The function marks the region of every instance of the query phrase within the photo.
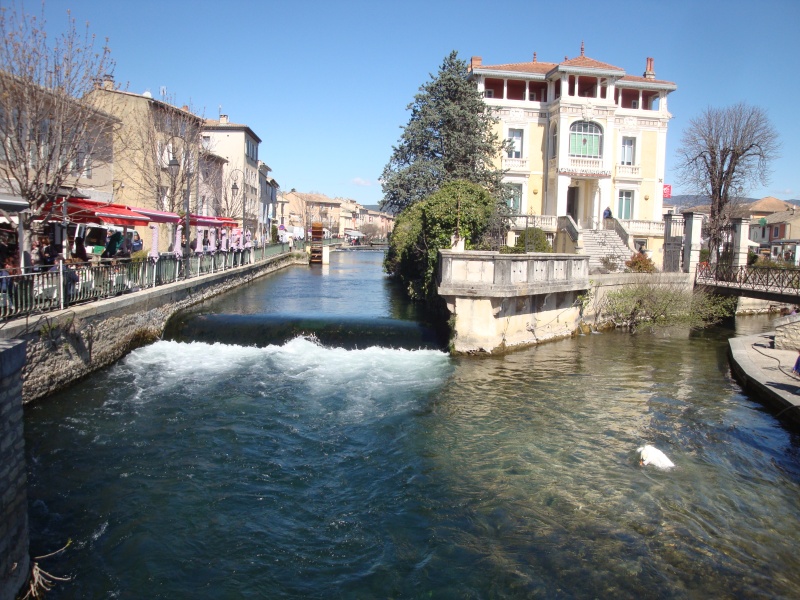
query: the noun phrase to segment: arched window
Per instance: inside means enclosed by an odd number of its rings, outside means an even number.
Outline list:
[[[597,158],[602,157],[603,145],[603,132],[600,126],[594,123],[586,121],[579,121],[572,124],[570,128],[570,150],[569,154],[573,156]]]

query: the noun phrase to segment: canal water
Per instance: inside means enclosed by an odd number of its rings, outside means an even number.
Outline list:
[[[27,409],[25,419],[33,554],[46,554],[73,540],[67,551],[42,563],[48,572],[73,578],[56,586],[52,598],[795,598],[800,594],[800,443],[768,412],[744,394],[730,376],[725,347],[729,336],[765,330],[769,320],[749,317],[732,328],[664,335],[610,333],[589,335],[500,356],[452,358],[438,349],[324,344],[310,337],[246,344],[191,341],[185,335],[141,348],[86,382]],[[380,253],[342,253],[326,269],[297,267],[264,278],[203,306],[199,312],[238,315],[322,314],[403,321],[419,318],[382,276]],[[653,443],[678,465],[668,472],[638,466],[636,448]]]

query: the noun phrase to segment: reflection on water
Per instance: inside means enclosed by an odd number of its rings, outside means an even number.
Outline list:
[[[405,598],[794,597],[800,583],[799,534],[800,453],[796,439],[746,396],[729,376],[724,341],[734,332],[720,328],[698,334],[659,336],[610,333],[557,342],[499,357],[453,359],[436,350],[330,349],[302,339],[258,349],[222,344],[160,342],[138,350],[107,372],[26,412],[33,553],[44,554],[74,537],[75,547],[46,565],[54,572],[75,574],[75,581],[59,586],[53,597],[209,598],[230,597]],[[286,304],[282,276],[260,282],[260,294],[241,294],[233,301],[237,309]],[[634,450],[647,441],[664,450],[678,467],[666,472],[639,467]],[[290,273],[299,289],[323,283],[325,276],[298,269]],[[365,311],[385,317],[392,303],[368,298]],[[753,331],[769,325],[766,318],[739,322]],[[215,310],[229,312],[222,299]]]

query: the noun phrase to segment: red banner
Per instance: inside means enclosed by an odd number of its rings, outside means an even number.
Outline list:
[[[667,199],[671,198],[672,193],[672,189],[670,184],[664,184],[663,187],[663,199]]]

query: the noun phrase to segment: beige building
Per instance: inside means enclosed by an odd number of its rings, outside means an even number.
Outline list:
[[[219,120],[205,119],[202,136],[204,147],[227,161],[224,168],[222,191],[222,198],[220,204],[223,216],[246,221],[246,228],[252,232],[257,229],[259,220],[259,209],[261,201],[261,189],[259,183],[259,145],[262,141],[249,126],[230,122],[228,115],[220,115]]]
[[[106,80],[89,94],[95,105],[117,118],[120,124],[114,135],[114,172],[113,201],[118,204],[185,215],[187,205],[191,214],[212,210],[214,202],[211,196],[219,187],[215,180],[223,158],[205,152],[200,143],[204,120],[190,110],[188,106],[177,107],[164,100],[157,100],[148,92],[140,94],[115,89],[113,81]],[[175,224],[161,224],[158,233],[158,248],[165,251],[174,244]],[[139,233],[148,248],[152,236],[141,227]]]
[[[351,231],[356,231],[366,224],[374,224],[380,234],[384,237],[391,231],[395,217],[386,213],[370,210],[354,200],[347,198],[331,198],[321,193],[301,193],[293,190],[278,195],[276,223],[290,230],[298,227],[300,231],[307,230],[314,221],[321,222],[331,236],[342,236]]]
[[[642,231],[645,238],[663,237],[662,212],[667,128],[671,115],[668,110],[667,96],[678,87],[670,81],[656,79],[653,58],[648,58],[643,76],[630,75],[622,68],[587,57],[582,44],[580,56],[560,62],[541,62],[535,53],[531,62],[490,65],[483,64],[481,57],[473,57],[470,66],[471,77],[499,118],[495,133],[511,142],[511,149],[497,158],[497,165],[506,172],[504,182],[514,190],[509,208],[516,215],[515,230],[524,229],[527,215],[538,215],[537,225],[552,233],[557,230],[557,217],[569,217],[578,230],[602,229],[606,207],[625,226]],[[660,227],[646,224],[660,222]]]

